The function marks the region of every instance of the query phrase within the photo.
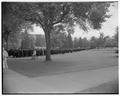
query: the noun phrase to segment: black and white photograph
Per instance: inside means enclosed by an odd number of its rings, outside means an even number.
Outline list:
[[[118,16],[119,2],[117,1],[91,1],[65,1],[54,2],[50,1],[46,2],[42,1],[31,1],[1,1],[1,72],[2,76],[1,87],[2,95],[8,95],[21,94],[38,95],[64,94],[62,95],[71,94],[75,95],[80,94],[119,94],[119,38],[119,20]]]

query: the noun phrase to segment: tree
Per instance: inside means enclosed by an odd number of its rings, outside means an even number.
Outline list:
[[[36,36],[35,45],[36,46],[41,47],[45,47],[46,43],[45,45],[45,36],[43,35],[36,35],[35,38]]]
[[[52,32],[51,33],[51,46],[53,49],[56,48],[63,48],[65,40],[66,40],[66,33],[63,31],[65,31],[64,26],[60,25],[58,25],[54,27]]]
[[[82,47],[84,48],[88,48],[89,46],[89,42],[85,36],[82,40]]]
[[[53,30],[53,29],[55,25],[61,23],[66,24],[72,23],[69,21],[73,21],[80,25],[80,26],[83,30],[87,31],[86,22],[88,23],[89,22],[94,29],[100,29],[101,27],[102,22],[105,22],[105,18],[107,18],[110,16],[106,15],[106,13],[108,10],[109,4],[110,6],[109,2],[98,2],[100,3],[94,2],[76,2],[78,3],[72,2],[74,3],[68,2],[63,2],[57,3],[59,2],[55,2],[49,3],[51,2],[43,3],[31,3],[25,2],[23,3],[12,3],[12,8],[14,12],[14,15],[25,20],[26,21],[30,21],[30,22],[39,24],[43,29],[45,33],[46,45],[46,61],[50,61],[51,59],[50,52],[51,46],[50,35]],[[70,24],[71,27],[72,24]]]
[[[97,46],[97,38],[93,36],[92,36],[90,40],[90,47],[92,48],[96,48]]]
[[[79,41],[79,47],[82,47],[83,46],[82,42],[82,38],[80,36]]]
[[[78,40],[75,36],[73,43],[74,41],[73,45],[74,43],[74,48],[76,48],[80,47],[79,38]]]
[[[68,48],[72,49],[73,47],[73,43],[72,38],[70,33],[68,33],[67,41],[68,45]]]
[[[117,25],[116,30],[116,32],[114,36],[114,39],[116,47],[118,47],[118,41],[119,41],[118,37],[119,35],[118,34],[119,30]]]
[[[5,49],[8,49],[8,43],[9,35],[14,34],[12,33],[16,33],[19,28],[18,29],[18,25],[22,23],[22,20],[19,19],[15,17],[12,13],[12,8],[11,10],[12,5],[9,3],[2,3],[2,31],[3,43],[7,45],[3,46],[7,48]]]
[[[8,43],[7,48],[7,50],[12,49],[16,49],[20,48],[21,44],[20,42],[21,40],[21,33],[15,32],[17,33],[12,34],[12,32],[11,32],[8,37],[7,45]]]
[[[105,39],[105,47],[113,47],[114,46],[114,42],[113,38],[112,38],[108,36],[106,36]]]
[[[34,38],[31,38],[33,37],[29,35],[26,29],[24,33],[22,33],[22,35],[21,48],[22,49],[34,49],[35,45],[35,41]]]
[[[13,14],[13,4],[15,3],[6,2],[8,3],[3,2],[2,5],[2,28],[3,42],[3,43],[7,44],[3,47],[6,47],[7,50],[10,46],[9,47],[10,44],[9,43],[15,43],[15,39],[17,42],[17,40],[19,36],[17,35],[21,35],[18,33],[20,32],[24,29],[26,28],[30,30],[32,30],[32,23],[24,21],[22,18],[18,18],[17,16]],[[15,44],[11,44],[13,45]]]
[[[100,35],[98,39],[98,42],[97,42],[99,46],[100,47],[104,47],[105,41],[104,33],[100,33]]]

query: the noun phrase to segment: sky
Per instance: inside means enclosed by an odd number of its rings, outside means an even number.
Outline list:
[[[99,31],[91,29],[87,32],[85,32],[78,27],[80,26],[76,26],[75,29],[75,31],[73,35],[72,36],[73,38],[77,37],[76,38],[82,37],[82,38],[86,37],[87,39],[91,39],[89,38],[93,36],[98,37],[99,36],[99,32],[103,32],[105,36],[110,36],[110,37],[114,35],[115,33],[115,29],[117,25],[118,27],[118,4],[116,1],[115,6],[110,6],[109,9],[110,10],[109,13],[110,14],[112,15],[107,21],[102,24],[102,27]],[[34,31],[30,33],[33,34],[44,34],[44,31],[39,27],[34,26]]]

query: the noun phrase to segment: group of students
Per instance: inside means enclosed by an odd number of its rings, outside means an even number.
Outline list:
[[[8,69],[8,63],[7,65],[8,58],[9,56],[7,51],[3,48],[3,71],[6,69]],[[36,50],[33,51],[32,59],[35,60],[36,56]]]

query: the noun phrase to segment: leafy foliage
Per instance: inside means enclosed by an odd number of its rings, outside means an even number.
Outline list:
[[[27,30],[26,29],[24,33],[22,33],[22,35],[21,48],[22,49],[34,49],[35,44],[34,40],[35,41],[33,37],[28,34]]]
[[[88,30],[87,23],[91,23],[89,24],[95,29],[100,29],[101,27],[102,22],[104,22],[106,17],[107,18],[110,16],[106,14],[108,10],[109,4],[110,6],[109,2],[14,2],[8,3],[10,2],[3,2],[2,5],[3,13],[3,17],[9,16],[11,13],[14,18],[16,19],[12,19],[16,23],[14,24],[19,25],[19,23],[15,20],[21,21],[21,20],[33,23],[39,24],[43,29],[45,33],[46,42],[47,52],[46,57],[47,59],[45,60],[50,60],[50,49],[51,45],[50,38],[50,33],[53,31],[56,24],[60,24],[60,23],[65,26],[68,32],[68,33],[72,33],[74,29],[73,28],[75,24],[79,24],[81,28],[85,31],[87,31]],[[7,25],[7,24],[8,23],[4,24]],[[5,9],[3,8],[6,7]],[[9,8],[9,12],[8,10]],[[11,20],[11,16],[10,18]],[[12,28],[11,26],[10,28]]]
[[[110,16],[105,13],[108,12],[108,7],[111,5],[107,2],[98,2],[100,3],[94,2],[80,2],[74,3],[76,2],[71,3],[67,2],[59,2],[61,3],[56,2],[36,3],[31,3],[25,2],[23,3],[4,3],[10,5],[12,5],[12,9],[14,12],[15,16],[22,18],[25,20],[30,21],[34,23],[40,23],[43,29],[46,24],[49,25],[49,24],[53,25],[59,23],[67,23],[72,20],[75,20],[79,22],[80,26],[82,25],[83,30],[87,30],[84,25],[86,24],[82,23],[80,22],[86,22],[86,20],[89,20],[94,29],[100,29],[101,27],[101,23],[105,21],[105,18],[107,18]]]

